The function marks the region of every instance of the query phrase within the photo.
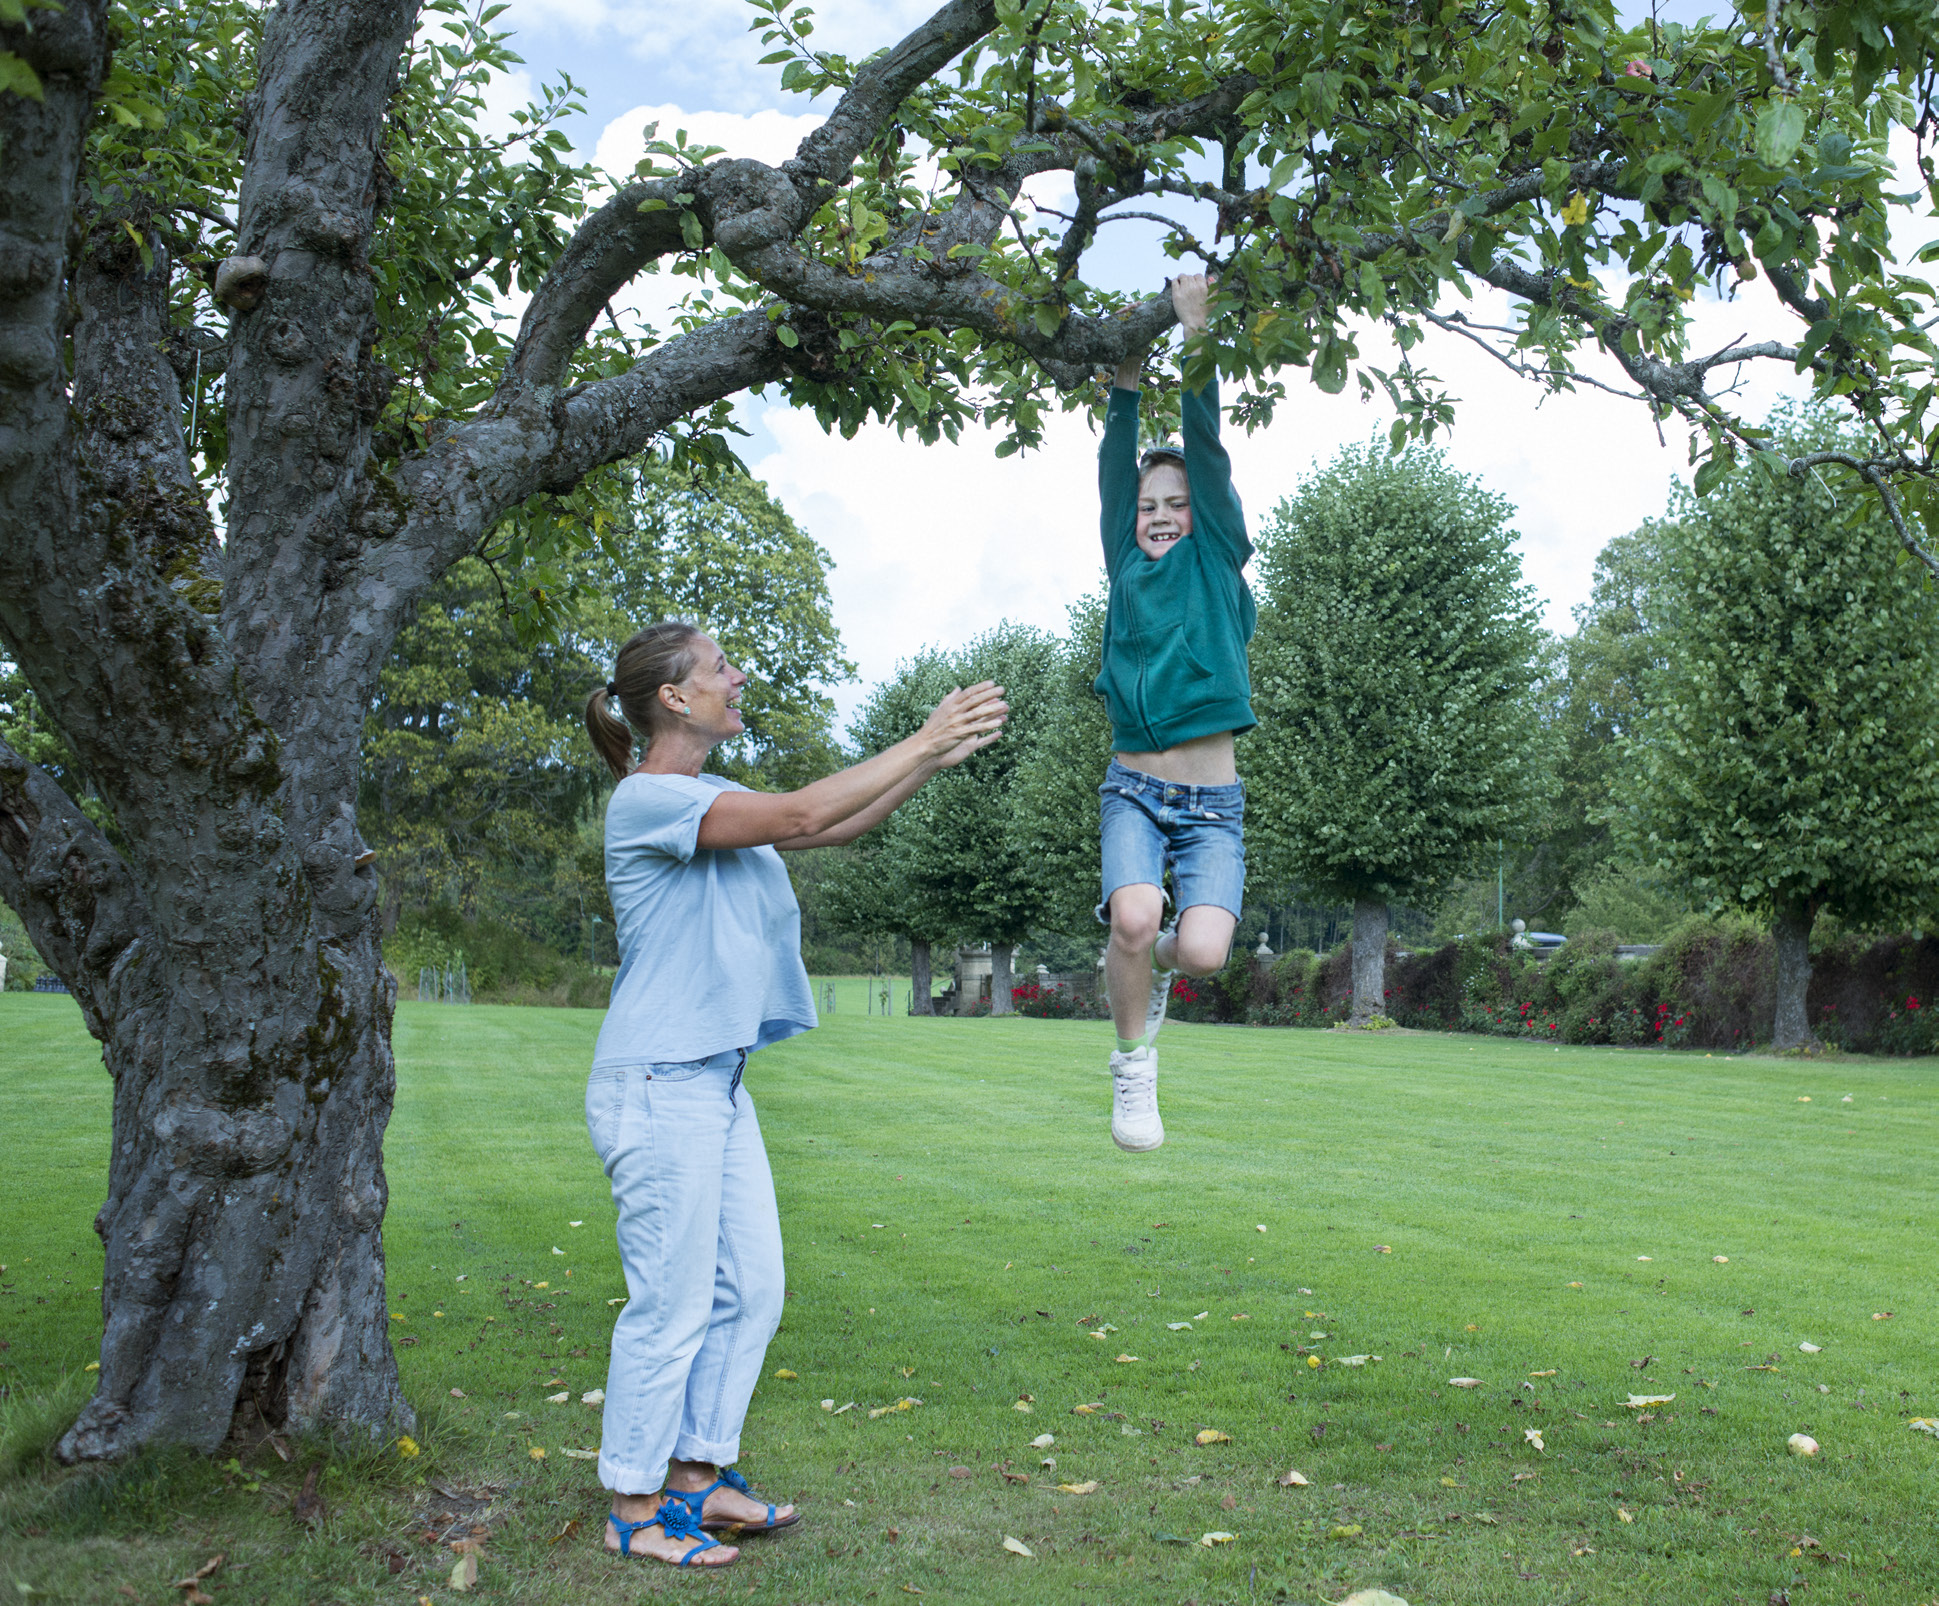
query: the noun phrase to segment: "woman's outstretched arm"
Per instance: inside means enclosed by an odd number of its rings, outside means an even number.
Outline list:
[[[1001,687],[987,681],[945,696],[918,733],[874,756],[796,791],[784,793],[724,792],[710,805],[700,824],[697,845],[701,850],[734,849],[785,843],[792,848],[850,839],[881,819],[947,761],[952,762],[997,739],[1008,712]],[[871,812],[875,816],[848,835],[829,835]],[[886,800],[900,790],[893,803]]]

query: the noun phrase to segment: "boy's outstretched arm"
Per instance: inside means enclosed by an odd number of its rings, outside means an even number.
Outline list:
[[[1135,551],[1135,531],[1138,488],[1137,451],[1138,427],[1138,399],[1143,352],[1127,357],[1117,368],[1108,402],[1105,426],[1099,452],[1100,531],[1107,571],[1114,576],[1126,553]]]
[[[1232,482],[1230,460],[1220,440],[1220,409],[1216,379],[1197,392],[1187,389],[1181,392],[1181,418],[1184,452],[1193,505],[1194,534],[1223,546],[1241,567],[1254,551],[1245,531],[1243,510]],[[1171,281],[1172,302],[1188,344],[1206,331],[1212,282],[1204,275],[1182,275]]]

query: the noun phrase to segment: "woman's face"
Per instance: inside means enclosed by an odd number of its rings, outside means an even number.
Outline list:
[[[1136,541],[1141,550],[1151,558],[1161,558],[1182,538],[1192,535],[1193,523],[1187,476],[1181,466],[1169,461],[1160,461],[1147,472],[1141,481],[1137,506]]]
[[[691,644],[697,664],[684,682],[662,688],[661,698],[679,722],[716,743],[729,740],[745,731],[738,705],[748,677],[729,663],[719,645],[710,638],[697,635]]]

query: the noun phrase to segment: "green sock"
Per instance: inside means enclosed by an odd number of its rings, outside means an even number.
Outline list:
[[[1118,1052],[1127,1054],[1147,1045],[1148,1040],[1148,1034],[1134,1039],[1117,1038]]]

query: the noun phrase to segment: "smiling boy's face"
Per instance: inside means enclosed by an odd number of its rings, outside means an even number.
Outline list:
[[[1192,535],[1192,513],[1187,477],[1181,466],[1168,461],[1160,461],[1146,473],[1140,484],[1135,535],[1138,546],[1149,557],[1160,558],[1172,549],[1179,539]]]

